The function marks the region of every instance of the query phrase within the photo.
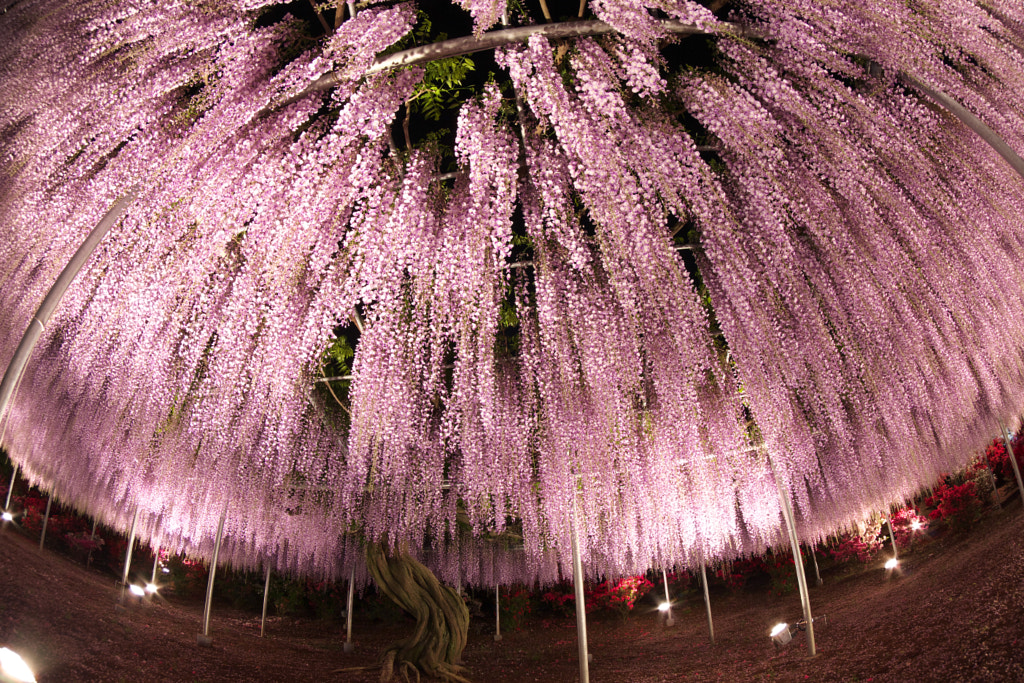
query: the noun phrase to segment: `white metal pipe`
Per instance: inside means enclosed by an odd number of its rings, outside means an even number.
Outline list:
[[[48,498],[42,527],[39,545],[39,550],[43,551],[46,533],[51,507],[53,497],[52,493]]]
[[[584,590],[582,567],[576,528],[575,509],[571,523],[571,534],[574,588],[576,604],[577,631],[580,674],[580,683],[589,683],[589,669]]]
[[[41,303],[26,330],[0,381],[0,421],[6,416],[13,395],[35,346],[50,318],[70,285],[109,230],[120,218],[126,207],[134,200],[136,188],[132,188],[126,195],[114,203],[97,225],[89,234],[61,272]]]
[[[669,591],[667,575],[667,571],[663,566],[663,578],[665,593],[665,601],[667,606],[666,613],[665,625],[670,626],[674,625],[674,621],[671,609],[672,604]]]
[[[819,586],[823,584],[820,574],[819,566],[816,558],[816,554],[814,544],[810,544],[809,548],[813,563],[815,571],[816,579],[816,585]]]
[[[135,537],[136,527],[140,508],[136,507],[130,528],[128,543],[126,551],[124,566],[122,576],[120,601],[123,603],[133,548]]]
[[[1004,444],[1008,454],[1009,460],[1013,470],[1022,498],[1022,503],[1024,503],[1024,480],[1023,480],[1013,452],[1012,445],[1008,429],[1001,424],[1003,434]]]
[[[899,558],[896,540],[893,526],[891,521],[891,517],[889,511],[885,511],[884,515],[889,529],[890,538],[893,551],[893,557],[898,561]]]
[[[354,562],[350,572],[348,591],[346,613],[346,640],[343,648],[345,652],[350,652],[354,649],[354,645],[352,641],[352,626],[354,602],[354,589],[355,565]]]
[[[810,657],[816,656],[816,647],[813,626],[813,618],[810,605],[809,596],[802,558],[799,546],[799,540],[796,532],[795,521],[789,498],[784,490],[780,479],[769,456],[768,463],[776,483],[785,524],[787,528],[792,550],[797,577],[798,586],[802,604],[808,642],[808,652]]]
[[[87,567],[90,567],[91,561],[95,539],[97,523],[97,519],[94,517],[92,524],[92,528],[90,538],[90,543],[89,550],[87,556]]]
[[[209,637],[209,626],[211,610],[213,590],[217,565],[221,546],[223,531],[227,510],[226,506],[221,516],[218,527],[213,554],[210,565],[204,611],[202,636]]]
[[[14,464],[14,469],[13,469],[9,488],[6,496],[6,500],[4,508],[4,511],[9,511],[10,509],[11,499],[19,467],[17,464]]]
[[[150,584],[156,584],[158,567],[159,563],[160,546],[158,543],[154,548],[154,561],[152,570],[152,574]]]
[[[269,593],[271,574],[271,568],[268,563],[266,574],[265,586],[262,610],[260,638],[264,637],[265,627],[265,623],[267,612]]]
[[[713,621],[709,595],[708,583],[706,573],[706,568],[703,562],[701,564],[701,580],[702,584],[708,624],[711,643],[714,644],[715,640]]]
[[[496,608],[496,631],[494,639],[497,642],[502,640],[500,628],[500,584],[495,584],[496,600],[495,604]]]

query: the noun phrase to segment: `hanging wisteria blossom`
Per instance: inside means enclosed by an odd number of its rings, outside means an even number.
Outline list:
[[[273,1],[134,3],[23,1],[10,3],[0,20],[0,100],[0,360],[11,360],[26,328],[39,324],[40,340],[23,373],[8,373],[12,396],[3,413],[3,445],[30,479],[108,523],[126,528],[137,509],[142,539],[208,559],[222,518],[226,561],[331,578],[353,572],[366,545],[408,551],[448,582],[556,581],[567,572],[574,534],[591,576],[734,559],[779,544],[784,538],[778,484],[793,505],[801,539],[819,539],[955,468],[1019,410],[1024,380],[1024,165],[1013,150],[1024,151],[1024,34],[1013,3],[933,0],[898,6],[877,3],[733,2],[591,0],[569,38],[544,13],[575,19],[579,2],[509,5],[498,0],[340,5],[335,10]],[[113,223],[49,319],[32,317],[66,263],[110,209]],[[475,56],[427,45],[442,33],[484,36],[498,23],[532,28],[532,35]]]

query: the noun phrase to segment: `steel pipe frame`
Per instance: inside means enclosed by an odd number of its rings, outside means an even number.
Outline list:
[[[773,475],[779,495],[782,512],[787,529],[793,555],[806,628],[809,658],[817,655],[812,616],[806,577],[804,570],[803,561],[799,546],[799,539],[796,532],[795,521],[791,505],[780,478],[770,457],[766,455],[767,461]]]
[[[578,542],[577,517],[576,504],[574,499],[573,512],[571,522],[571,538],[573,569],[574,591],[576,603],[577,636],[580,673],[579,683],[589,683],[589,655],[588,650],[585,603],[582,566]]]
[[[710,638],[712,646],[715,642],[715,639],[712,612],[710,602],[707,577],[706,574],[706,564],[702,561],[700,566],[701,572],[701,581],[702,585]]]
[[[348,590],[346,612],[346,640],[343,647],[343,651],[347,653],[354,651],[354,645],[352,641],[352,627],[354,600],[354,589],[355,567],[354,562],[350,572]]]
[[[209,644],[209,626],[211,611],[213,591],[216,571],[222,540],[224,527],[227,511],[226,505],[219,520],[213,555],[211,560],[204,608],[203,621],[203,628],[199,642],[201,644]]]
[[[5,512],[9,512],[12,495],[14,486],[19,468],[18,464],[14,464],[14,469],[13,469],[10,483],[3,511]]]
[[[139,511],[138,505],[136,506],[129,532],[128,544],[126,550],[125,560],[122,577],[121,587],[120,602],[124,604],[125,593],[134,543]]]
[[[265,586],[262,610],[260,634],[260,638],[264,637],[266,616],[267,612],[269,593],[271,573],[271,568],[268,563],[266,574]]]
[[[1022,505],[1024,502],[1024,482],[1012,448],[1012,443],[1009,432],[1005,425],[1001,421],[1000,425],[1005,447],[1008,453],[1008,457],[1018,485],[1022,500]],[[1023,504],[1021,509],[1024,510]]]
[[[53,498],[52,493],[47,500],[47,504],[44,516],[39,545],[39,550],[43,551],[48,522]]]

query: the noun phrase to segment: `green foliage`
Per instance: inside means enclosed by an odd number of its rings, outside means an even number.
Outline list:
[[[416,87],[409,104],[411,112],[421,114],[425,119],[438,122],[445,111],[458,107],[472,91],[471,87],[463,85],[468,74],[474,70],[475,66],[471,57],[463,55],[438,60],[427,64],[423,80]]]

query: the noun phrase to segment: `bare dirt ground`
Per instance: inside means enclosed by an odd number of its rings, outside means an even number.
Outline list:
[[[777,651],[768,638],[769,627],[781,620],[795,622],[802,615],[797,595],[772,596],[763,592],[712,596],[716,642],[710,644],[702,599],[692,592],[675,611],[675,626],[663,627],[657,613],[639,605],[626,622],[613,616],[590,620],[591,680],[599,682],[711,681],[1024,681],[1024,516],[1018,499],[1011,507],[989,515],[967,535],[947,535],[903,554],[901,573],[889,576],[879,562],[826,572],[823,585],[810,590],[814,615],[827,615],[827,623],[816,626],[818,656],[808,659],[805,635],[799,633],[787,647]],[[0,643],[21,653],[33,666],[40,681],[376,681],[377,673],[337,670],[373,664],[381,647],[408,634],[412,622],[363,623],[355,609],[354,653],[343,653],[344,624],[269,618],[266,638],[259,638],[259,616],[216,607],[211,624],[212,648],[196,646],[203,605],[169,598],[115,610],[118,594],[114,579],[48,551],[40,553],[31,540],[9,531],[0,534]],[[532,619],[496,643],[485,625],[475,623],[464,658],[470,677],[479,683],[568,682],[579,680],[574,619]]]

